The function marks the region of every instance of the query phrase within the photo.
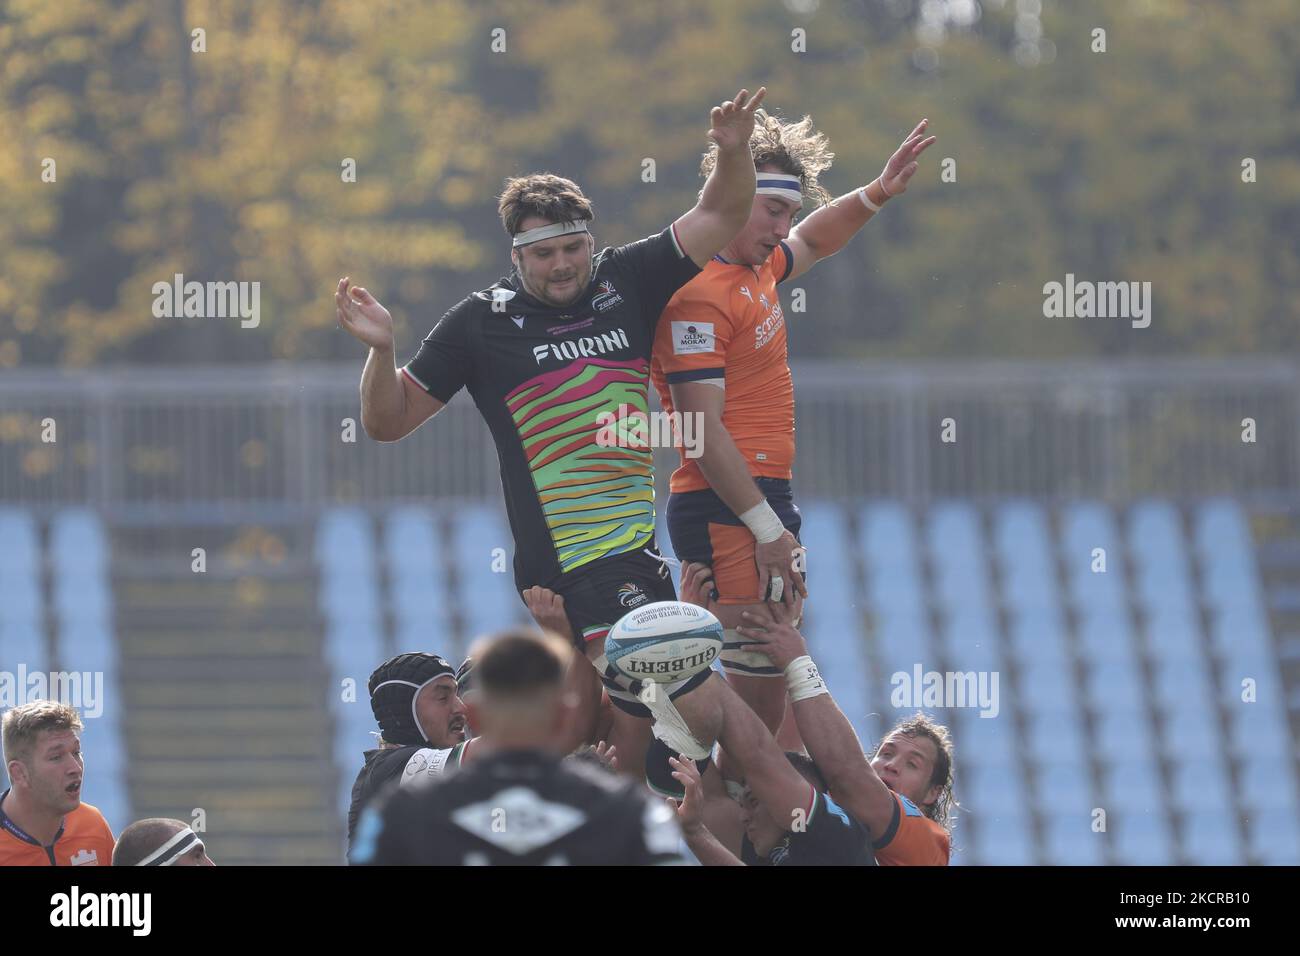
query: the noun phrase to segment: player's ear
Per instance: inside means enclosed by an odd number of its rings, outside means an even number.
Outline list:
[[[927,807],[933,806],[942,794],[943,788],[941,785],[935,785],[927,791],[921,805]]]
[[[26,765],[20,760],[16,759],[8,761],[7,766],[7,771],[11,782],[16,783],[21,783],[25,786],[30,783]]]

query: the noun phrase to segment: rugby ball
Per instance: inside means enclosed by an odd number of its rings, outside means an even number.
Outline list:
[[[723,629],[715,614],[695,605],[676,601],[661,601],[641,606],[620,618],[609,631],[605,640],[605,657],[617,671],[629,679],[662,683],[685,680],[709,668],[721,653],[723,646]]]

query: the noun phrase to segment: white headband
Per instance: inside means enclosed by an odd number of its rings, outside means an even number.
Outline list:
[[[135,865],[140,866],[172,866],[180,856],[191,851],[196,844],[200,849],[205,847],[195,832],[187,827],[178,831],[159,848]]]
[[[513,239],[513,246],[517,247],[543,240],[574,233],[588,232],[588,225],[585,220],[553,223],[537,227],[515,235]]]
[[[802,205],[803,200],[802,187],[799,177],[783,173],[761,172],[757,174],[757,184],[756,193],[764,195],[772,195]]]

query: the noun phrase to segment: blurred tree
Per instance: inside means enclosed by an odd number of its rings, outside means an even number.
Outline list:
[[[915,120],[928,115],[939,138],[905,199],[891,205],[843,252],[802,279],[809,311],[791,316],[795,354],[1055,356],[1295,351],[1300,271],[1300,30],[1285,4],[1021,0],[711,0],[629,4],[620,0],[397,0],[280,4],[235,0],[118,0],[109,7],[92,0],[11,0],[0,12],[0,115],[16,133],[0,142],[0,363],[186,362],[358,356],[356,344],[334,328],[332,285],[344,273],[369,286],[395,313],[404,354],[453,301],[510,268],[494,202],[503,177],[546,168],[576,179],[595,201],[599,244],[624,242],[662,227],[694,202],[709,107],[743,87],[769,86],[769,105],[792,117],[811,113],[838,153],[825,184],[838,194],[872,179]],[[1121,319],[1044,319],[1042,286],[1069,274],[1096,281],[1151,281],[1155,319],[1140,332]],[[151,286],[180,272],[189,280],[260,280],[262,326],[243,330],[236,319],[155,319]],[[1256,160],[1258,182],[1241,182],[1243,158]],[[944,157],[956,161],[957,182],[939,180]],[[57,182],[41,182],[44,158],[57,161]],[[356,183],[341,181],[343,159],[356,160]],[[1093,29],[1106,29],[1107,52],[1093,52]],[[196,28],[205,30],[206,53],[191,50]],[[645,160],[654,159],[655,181],[642,180]]]

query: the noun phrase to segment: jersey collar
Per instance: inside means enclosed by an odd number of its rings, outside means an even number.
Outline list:
[[[47,848],[47,846],[25,832],[10,818],[3,812],[3,801],[11,793],[11,788],[6,790],[0,796],[0,828],[20,840],[34,846]],[[54,838],[48,846],[53,847],[63,835],[66,823],[66,818],[61,821]]]

